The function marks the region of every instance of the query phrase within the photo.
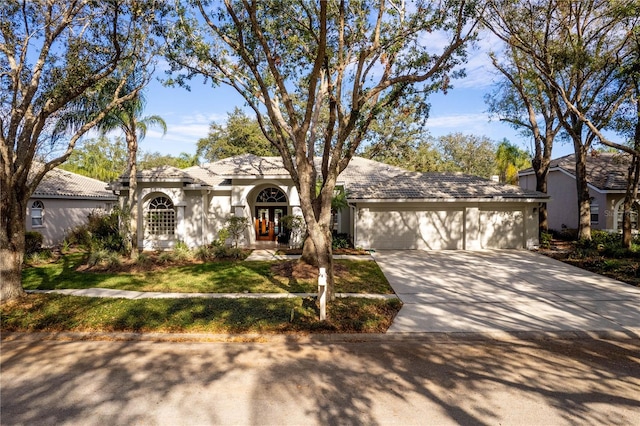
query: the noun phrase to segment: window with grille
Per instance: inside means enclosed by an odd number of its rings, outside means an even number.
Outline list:
[[[33,201],[31,208],[31,223],[33,227],[39,227],[44,226],[43,218],[44,204],[40,201]]]
[[[270,203],[281,202],[287,202],[286,196],[283,191],[277,188],[266,188],[259,193],[256,200],[258,202],[266,202]]]
[[[171,236],[175,234],[175,210],[173,204],[169,198],[162,196],[153,199],[149,204],[146,219],[147,224],[146,228],[149,235],[162,236],[170,235]]]

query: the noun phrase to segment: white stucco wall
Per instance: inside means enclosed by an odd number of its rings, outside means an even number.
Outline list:
[[[62,243],[67,233],[72,229],[86,224],[90,213],[98,211],[103,212],[110,211],[112,206],[116,204],[116,200],[105,201],[92,199],[88,200],[76,199],[44,198],[33,198],[29,200],[27,207],[26,230],[40,232],[43,236],[43,246],[54,246]],[[36,200],[41,201],[44,206],[42,226],[32,226],[31,207]]]

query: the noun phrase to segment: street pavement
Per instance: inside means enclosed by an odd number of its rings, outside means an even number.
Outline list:
[[[361,341],[356,336],[335,340],[316,336],[302,337],[273,336],[233,342],[129,341],[71,341],[42,339],[42,335],[3,335],[1,358],[0,424],[8,425],[442,425],[640,425],[640,343],[639,339],[605,340],[594,339],[514,340],[509,341],[413,338]]]

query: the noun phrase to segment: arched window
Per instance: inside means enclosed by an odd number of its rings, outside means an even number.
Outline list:
[[[620,199],[614,208],[614,223],[613,230],[622,230],[623,224],[624,203],[624,199]],[[637,203],[633,203],[630,213],[631,225],[631,230],[638,230],[638,207],[639,207]]]
[[[287,202],[287,198],[283,191],[277,188],[266,188],[259,193],[257,197],[256,202],[274,203]]]
[[[170,199],[164,196],[160,196],[153,199],[149,204],[146,216],[146,229],[149,235],[160,236],[175,235],[175,210],[173,204]]]
[[[31,208],[31,221],[32,227],[39,227],[44,226],[43,217],[44,205],[41,201],[37,200],[32,203]]]

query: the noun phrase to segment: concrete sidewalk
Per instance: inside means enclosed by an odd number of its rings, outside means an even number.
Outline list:
[[[407,333],[464,333],[497,334],[548,333],[552,334],[573,333],[626,336],[640,336],[640,289],[563,263],[532,252],[521,250],[495,250],[485,251],[378,251],[373,256],[404,305],[389,330],[388,334]]]
[[[265,298],[277,299],[282,298],[313,297],[317,297],[317,293],[243,293],[179,293],[157,292],[146,292],[101,288],[89,288],[85,289],[66,289],[44,290],[26,290],[27,293],[37,294],[50,293],[77,296],[111,298],[138,299],[169,299],[192,298],[230,298],[234,299],[245,298],[250,298],[254,299]],[[398,297],[394,294],[376,294],[354,293],[336,293],[336,297],[340,298],[351,297],[355,297],[373,299],[394,299]]]

